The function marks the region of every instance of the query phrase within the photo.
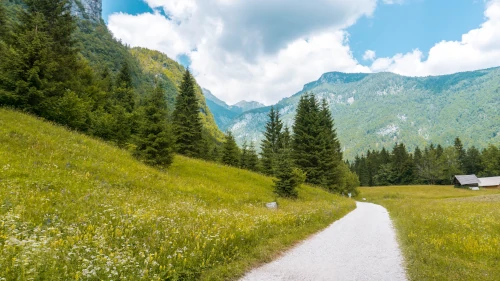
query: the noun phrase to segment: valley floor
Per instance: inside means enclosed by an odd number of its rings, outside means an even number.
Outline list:
[[[397,236],[405,258],[408,278],[415,281],[428,280],[488,280],[495,281],[500,280],[500,270],[498,266],[500,259],[500,239],[498,235],[500,231],[500,189],[474,191],[463,189],[457,189],[450,186],[393,186],[389,187],[361,188],[360,198],[364,198],[368,201],[377,203],[387,208],[397,230]]]

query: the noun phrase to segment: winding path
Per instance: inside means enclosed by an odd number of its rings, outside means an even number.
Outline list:
[[[387,210],[383,207],[375,204],[358,202],[356,209],[321,232],[313,236],[287,252],[280,258],[259,268],[253,270],[239,281],[324,281],[329,280],[348,281],[353,280],[360,281],[369,280],[392,281],[407,280],[403,264],[403,258],[397,243],[395,233]]]

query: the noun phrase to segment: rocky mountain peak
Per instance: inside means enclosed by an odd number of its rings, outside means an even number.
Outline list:
[[[76,16],[83,19],[87,19],[96,22],[100,22],[102,15],[102,0],[72,0],[72,13]]]

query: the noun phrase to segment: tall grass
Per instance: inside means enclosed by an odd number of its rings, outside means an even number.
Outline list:
[[[101,142],[16,112],[0,108],[0,280],[224,280],[236,278],[251,267],[268,260],[293,243],[326,226],[354,208],[354,202],[307,186],[300,188],[298,201],[278,200],[280,210],[267,210],[264,203],[276,200],[272,190],[272,179],[253,173],[178,156],[170,169],[162,171],[140,164],[126,152]]]
[[[362,188],[360,197],[364,197],[369,201],[378,203],[386,207],[395,223],[406,260],[410,280],[500,280],[500,190],[490,190],[472,191],[464,189],[458,189],[448,186],[396,186],[397,187]]]

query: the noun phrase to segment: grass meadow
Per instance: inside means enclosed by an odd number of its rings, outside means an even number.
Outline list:
[[[429,280],[485,280],[500,281],[500,190],[490,190],[472,191],[465,189],[456,189],[450,186],[395,186],[389,187],[361,188],[361,194],[358,199],[365,198],[370,202],[380,204],[387,208],[398,232],[398,238],[404,254],[409,278],[414,281]]]
[[[172,166],[164,171],[145,166],[131,157],[129,153],[99,141],[14,111],[0,109],[0,280],[231,280],[240,276],[247,270],[271,259],[298,241],[323,228],[355,208],[354,201],[306,186],[300,187],[298,200],[277,199],[280,207],[277,211],[266,209],[265,203],[277,200],[272,191],[272,179],[250,172],[177,156]]]

